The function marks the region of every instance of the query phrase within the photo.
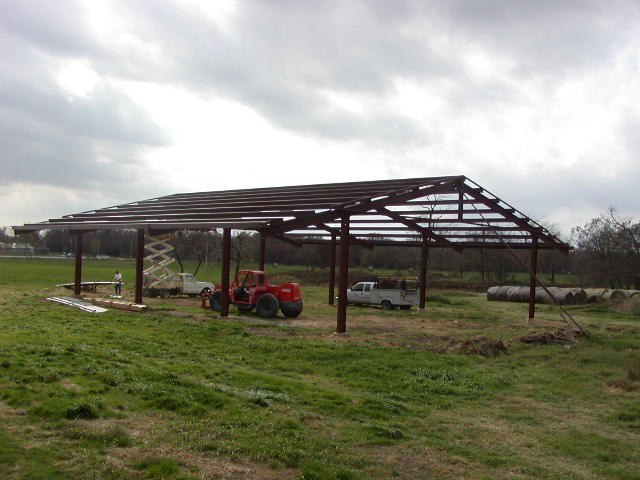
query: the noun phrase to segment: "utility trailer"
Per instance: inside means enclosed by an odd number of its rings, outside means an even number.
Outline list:
[[[347,290],[347,300],[349,304],[370,305],[379,305],[386,310],[392,310],[398,307],[402,309],[410,309],[411,305],[418,305],[418,284],[417,280],[409,280],[403,277],[377,277],[375,281],[371,281],[359,282],[353,285],[352,288]]]

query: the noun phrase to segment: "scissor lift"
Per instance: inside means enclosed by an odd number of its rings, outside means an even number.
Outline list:
[[[143,276],[145,280],[145,288],[150,288],[159,282],[176,273],[168,267],[175,262],[175,258],[168,254],[176,248],[170,242],[177,237],[171,234],[164,234],[155,236],[146,235],[145,250],[151,252],[144,258],[144,262],[149,265],[143,272]]]

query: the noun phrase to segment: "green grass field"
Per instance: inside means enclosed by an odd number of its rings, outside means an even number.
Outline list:
[[[464,340],[481,335],[504,341],[526,334],[527,305],[486,301],[482,295],[457,291],[430,291],[427,311],[385,311],[375,308],[349,307],[348,336],[335,336],[335,309],[326,305],[327,288],[303,286],[305,309],[300,318],[269,323],[224,320],[199,308],[199,299],[149,299],[150,310],[144,314],[112,310],[99,316],[44,301],[45,296],[66,292],[52,285],[73,280],[73,260],[0,259],[0,479],[379,479],[464,478],[495,479],[640,479],[640,317],[599,306],[571,307],[571,314],[593,334],[570,346],[511,343],[507,352],[494,358],[472,355],[435,353],[453,339]],[[85,261],[84,280],[110,280],[116,268],[124,272],[127,296],[133,288],[133,261]],[[540,306],[538,318],[560,321],[556,307]],[[199,277],[216,279],[214,270]]]

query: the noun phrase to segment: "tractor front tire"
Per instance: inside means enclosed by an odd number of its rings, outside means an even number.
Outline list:
[[[264,293],[258,300],[256,304],[256,312],[259,317],[266,318],[272,318],[276,316],[279,307],[279,303],[277,298],[273,295],[269,293]]]
[[[303,309],[303,302],[301,301],[299,302],[281,302],[280,308],[284,316],[288,318],[295,318],[299,316]]]
[[[221,310],[221,291],[217,290],[210,295],[209,300],[210,306],[212,311],[220,312]]]

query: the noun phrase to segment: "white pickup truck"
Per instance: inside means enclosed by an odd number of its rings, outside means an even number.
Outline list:
[[[206,291],[213,292],[215,286],[209,282],[197,281],[194,275],[187,273],[178,273],[161,279],[149,282],[146,286],[143,293],[153,298],[160,296],[163,298],[167,298],[172,295],[183,295],[196,296],[201,294]]]
[[[349,304],[381,305],[384,310],[391,310],[397,307],[404,309],[408,309],[413,305],[417,305],[418,301],[418,295],[417,282],[413,281],[400,280],[391,282],[387,280],[383,281],[357,282],[351,289],[347,289],[347,299]]]

